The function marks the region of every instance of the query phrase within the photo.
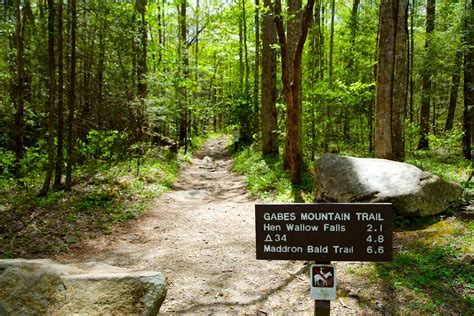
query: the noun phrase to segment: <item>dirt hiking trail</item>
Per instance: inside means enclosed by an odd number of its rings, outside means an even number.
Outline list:
[[[164,314],[205,313],[262,314],[280,312],[312,313],[314,304],[309,295],[309,281],[304,271],[304,262],[272,261],[255,260],[255,238],[254,205],[257,201],[247,194],[245,180],[230,171],[232,160],[225,150],[227,137],[207,141],[201,150],[192,157],[191,163],[182,170],[179,178],[172,190],[157,198],[152,209],[137,220],[131,221],[110,235],[89,241],[76,250],[59,258],[62,262],[96,261],[134,269],[161,271],[168,277],[169,287],[167,297],[160,311]],[[356,299],[344,296],[344,301],[338,299],[332,303],[332,312],[336,314],[362,313]]]

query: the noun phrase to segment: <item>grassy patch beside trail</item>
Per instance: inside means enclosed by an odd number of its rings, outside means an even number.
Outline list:
[[[37,190],[20,189],[10,185],[1,189],[0,200],[0,258],[11,258],[15,257],[32,258],[47,257],[69,249],[80,241],[101,234],[112,234],[114,225],[127,220],[133,219],[148,209],[152,200],[171,188],[179,172],[180,165],[187,163],[191,152],[185,155],[181,153],[177,155],[165,150],[152,149],[140,157],[128,161],[100,162],[93,165],[87,164],[77,168],[74,176],[75,184],[70,192],[59,191],[55,192],[51,191],[46,197],[36,197]],[[193,139],[192,149],[198,149],[205,141],[205,136]]]
[[[375,273],[371,275],[371,280],[375,282],[382,281],[387,290],[392,293],[392,298],[402,303],[406,312],[413,313],[474,314],[474,266],[462,263],[460,259],[465,253],[474,253],[474,225],[473,221],[465,222],[455,218],[449,218],[420,231],[396,234],[395,237],[399,244],[392,263],[376,264],[373,267]]]
[[[303,183],[298,187],[293,187],[290,180],[289,173],[283,170],[283,165],[282,158],[268,157],[263,157],[260,150],[256,144],[241,150],[234,154],[235,161],[232,170],[244,175],[246,178],[248,191],[255,196],[257,196],[266,202],[293,202],[300,197],[295,197],[295,193],[299,195],[307,202],[312,201],[312,176],[308,173],[304,174],[303,179]]]

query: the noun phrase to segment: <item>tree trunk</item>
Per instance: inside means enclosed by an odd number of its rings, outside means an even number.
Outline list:
[[[252,122],[250,117],[249,90],[250,89],[249,82],[249,66],[248,57],[247,38],[246,9],[245,0],[240,0],[239,4],[241,9],[241,15],[239,21],[239,49],[240,83],[241,81],[240,90],[241,103],[240,106],[240,143],[249,143],[251,140],[251,126]]]
[[[276,53],[273,47],[277,42],[277,36],[275,26],[273,20],[273,13],[271,0],[264,0],[265,11],[263,18],[263,36],[262,59],[262,108],[261,112],[262,144],[262,155],[278,156],[278,136],[276,100],[277,99],[276,80],[277,73],[276,64]]]
[[[408,61],[407,50],[408,39],[407,34],[407,0],[398,0],[398,11],[396,24],[395,55],[395,64],[393,84],[392,109],[392,160],[400,161],[404,161],[405,155],[405,117],[407,97],[407,90],[408,70],[407,65]]]
[[[445,126],[445,131],[451,131],[453,127],[455,112],[456,110],[458,93],[460,80],[460,74],[462,59],[462,54],[461,50],[456,51],[454,66],[455,67],[452,76],[451,88],[450,92],[448,112],[446,121]]]
[[[15,36],[16,42],[16,56],[17,72],[16,95],[16,106],[14,130],[13,132],[14,136],[15,163],[14,170],[14,174],[17,179],[20,178],[21,160],[23,158],[24,136],[24,84],[25,80],[24,57],[24,43],[23,30],[24,28],[22,24],[26,22],[21,20],[20,0],[16,0],[15,6],[16,26]]]
[[[260,76],[259,78],[260,58],[260,21],[259,17],[260,13],[259,8],[260,4],[259,0],[255,0],[256,7],[255,8],[255,55],[254,78],[254,90],[253,94],[254,112],[253,132],[256,133],[259,131],[259,88],[259,82]]]
[[[147,67],[147,26],[145,17],[146,13],[147,0],[137,0],[136,5],[137,11],[139,14],[139,22],[140,44],[140,48],[138,48],[137,73],[137,89],[139,97],[142,99],[146,98],[147,94],[147,90],[146,75],[148,70]]]
[[[422,96],[421,100],[420,123],[420,139],[418,145],[418,149],[427,149],[429,146],[429,144],[427,136],[429,132],[430,128],[429,124],[430,122],[430,111],[431,89],[431,76],[432,74],[430,70],[429,64],[431,40],[431,34],[433,33],[435,25],[435,0],[427,0],[426,30],[425,51],[427,55],[423,71],[422,78]]]
[[[409,66],[409,75],[410,77],[409,81],[410,89],[410,98],[409,115],[410,123],[413,123],[414,120],[413,115],[414,93],[414,80],[413,76],[414,60],[414,26],[415,4],[415,0],[412,0],[411,6],[410,19],[410,38],[409,55],[410,59]]]
[[[239,28],[239,83],[240,81],[239,89],[239,93],[242,95],[244,91],[244,79],[245,75],[244,56],[244,51],[243,46],[244,46],[243,42],[244,42],[243,36],[244,38],[243,31],[243,20],[241,16],[240,15],[238,24]],[[244,0],[239,0],[242,1]]]
[[[319,25],[320,43],[320,80],[323,81],[325,77],[325,72],[324,74],[325,68],[325,34],[324,36],[325,30],[325,22],[324,18],[325,14],[325,8],[324,1],[320,0],[320,21]]]
[[[356,39],[357,30],[358,22],[358,9],[360,4],[360,0],[353,0],[352,13],[351,12],[350,27],[350,48],[348,61],[347,66],[348,70],[351,72],[353,71],[354,63],[354,50]],[[355,77],[351,79],[355,80]]]
[[[395,15],[392,0],[382,0],[380,6],[379,31],[378,59],[377,66],[376,95],[376,102],[375,113],[376,117],[375,136],[375,157],[379,158],[390,159],[393,151],[391,138],[392,130],[391,113],[392,115],[392,94],[394,65],[395,43],[395,33],[396,27],[394,19]]]
[[[335,0],[332,0],[331,5],[331,15],[330,36],[329,57],[329,79],[331,85],[333,81],[333,59],[334,39],[334,29],[335,9]]]
[[[157,3],[157,12],[158,42],[158,66],[161,66],[163,54],[162,52],[163,46],[163,22],[162,15],[164,10],[163,5],[160,0],[158,0]]]
[[[321,21],[322,23],[321,14],[322,7],[321,4],[321,0],[315,0],[315,11],[314,15],[315,31],[315,50],[317,51],[318,61],[317,66],[319,70],[319,79],[321,82],[324,78],[324,41],[324,36],[321,27]]]
[[[95,108],[96,112],[95,119],[96,117],[96,127],[100,130],[104,128],[104,121],[103,114],[104,110],[103,105],[103,95],[105,67],[106,49],[105,37],[106,29],[105,21],[101,26],[100,30],[99,41],[99,51],[97,71],[97,99],[95,100],[96,104]],[[106,19],[105,15],[103,19]]]
[[[59,0],[58,9],[58,25],[57,29],[58,39],[57,47],[58,59],[58,76],[57,95],[58,99],[57,104],[57,146],[55,176],[53,185],[54,189],[58,190],[62,188],[63,158],[64,130],[64,93],[63,89],[64,85],[63,66],[63,2]]]
[[[188,70],[189,62],[188,58],[187,35],[187,11],[187,0],[182,0],[179,9],[180,43],[181,71],[183,81],[186,82],[188,78]],[[180,145],[184,145],[185,152],[187,152],[187,130],[188,118],[187,95],[187,88],[185,84],[180,87],[180,114],[179,135],[179,139]]]
[[[285,157],[290,170],[291,182],[294,184],[300,184],[304,164],[302,152],[301,117],[301,108],[302,56],[304,44],[306,40],[314,4],[314,0],[309,0],[305,8],[302,19],[299,19],[299,27],[296,28],[291,25],[296,23],[296,13],[300,11],[299,0],[289,1],[289,14],[292,20],[289,24],[288,33],[288,42],[285,32],[281,12],[281,0],[275,2],[275,21],[280,45],[282,65],[282,79],[287,113]],[[299,36],[295,39],[296,30],[299,30]]]
[[[404,156],[404,113],[406,101],[406,89],[407,71],[406,64],[407,60],[406,7],[406,0],[382,0],[380,7],[378,59],[377,68],[376,101],[375,116],[376,114],[375,139],[375,157],[394,160],[403,160]]]
[[[77,25],[76,6],[76,0],[71,0],[69,5],[71,18],[71,42],[70,47],[71,51],[70,66],[70,75],[68,97],[68,119],[67,123],[68,127],[67,148],[67,156],[66,179],[66,185],[65,183],[66,190],[70,190],[72,185],[72,168],[74,160],[73,145],[75,137],[74,132],[74,120],[76,96],[76,92],[75,88],[76,84],[76,29]]]
[[[466,13],[464,28],[464,46],[465,44],[464,53],[464,102],[463,129],[464,133],[463,138],[463,153],[465,158],[471,160],[473,155],[472,146],[474,139],[474,81],[473,83],[474,75],[474,0],[471,0],[471,3],[466,4]]]
[[[49,12],[48,17],[48,52],[49,56],[48,65],[49,72],[48,83],[48,98],[46,112],[48,116],[47,123],[48,137],[47,141],[48,149],[48,165],[43,185],[38,195],[42,196],[46,195],[49,189],[54,169],[54,123],[54,109],[56,98],[55,99],[56,87],[55,50],[55,30],[54,26],[55,18],[55,11],[54,0],[48,0],[48,8]]]
[[[244,49],[245,71],[245,95],[246,101],[249,100],[250,90],[250,86],[249,77],[250,69],[248,57],[247,33],[247,27],[246,6],[246,0],[241,0],[242,2],[242,10],[243,32],[243,39]]]
[[[138,127],[137,125],[138,137],[140,140],[144,140],[146,136],[147,123],[146,114],[146,104],[144,100],[147,96],[147,89],[148,89],[146,76],[148,71],[147,60],[147,31],[146,14],[147,0],[136,0],[136,10],[139,16],[138,28],[140,41],[140,44],[138,48],[137,69],[137,91],[140,102],[140,107],[138,111]]]

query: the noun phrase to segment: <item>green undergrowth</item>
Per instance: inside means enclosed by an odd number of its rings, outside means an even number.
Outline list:
[[[369,283],[364,285],[365,288],[378,287],[382,294],[376,300],[384,302],[385,313],[394,314],[403,314],[470,315],[474,314],[474,265],[462,263],[461,259],[465,253],[474,253],[474,221],[451,217],[420,230],[396,233],[394,237],[396,246],[394,250],[393,262],[387,263],[374,263],[367,265],[363,269],[359,267],[350,272]],[[374,299],[371,295],[375,295],[370,290],[360,292],[362,296],[367,295],[363,300],[370,301]]]
[[[96,160],[77,167],[74,173],[74,184],[71,191],[51,191],[46,197],[37,197],[38,185],[26,188],[10,184],[1,188],[0,201],[0,258],[22,257],[27,258],[48,257],[60,252],[66,251],[82,240],[102,234],[111,234],[116,224],[135,218],[149,209],[154,199],[171,188],[178,175],[180,166],[187,163],[187,156],[182,153],[176,154],[165,149],[151,148],[143,154],[130,159],[114,161]],[[206,139],[201,137],[193,142],[192,149],[198,149]]]
[[[308,202],[312,201],[312,177],[309,172],[304,174],[301,186],[292,186],[288,172],[283,170],[283,162],[281,157],[263,157],[259,146],[253,145],[243,148],[234,154],[234,163],[232,170],[246,176],[247,189],[252,195],[257,196],[265,202]]]

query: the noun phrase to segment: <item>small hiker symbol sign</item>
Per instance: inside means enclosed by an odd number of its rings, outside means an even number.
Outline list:
[[[336,282],[335,267],[332,265],[321,265],[313,264],[310,268],[310,278],[311,288],[310,292],[311,296],[314,300],[334,300],[336,297]]]

